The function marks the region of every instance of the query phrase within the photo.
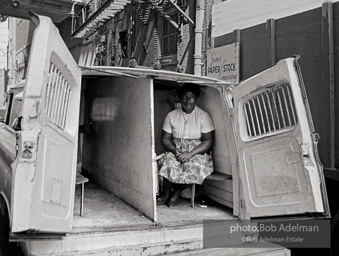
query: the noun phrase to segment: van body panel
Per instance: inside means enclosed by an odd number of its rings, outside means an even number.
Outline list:
[[[12,220],[11,229],[13,233],[26,231],[47,232],[58,232],[63,233],[71,230],[72,226],[74,195],[77,147],[81,72],[60,36],[59,32],[50,19],[46,17],[39,16],[34,18],[39,21],[34,33],[28,66],[26,82],[24,90],[21,115],[21,130],[17,132],[18,136],[18,156],[12,165],[13,173],[13,180],[11,204],[11,210]]]
[[[201,94],[198,99],[198,103],[203,109],[209,113],[213,121],[215,129],[215,137],[219,139],[214,142],[212,151],[214,167],[215,171],[226,174],[232,175],[232,166],[231,155],[229,145],[230,145],[229,141],[234,137],[228,138],[227,130],[231,128],[231,120],[230,116],[228,116],[224,106],[225,104],[222,98],[222,92],[216,89],[209,87],[205,87],[207,88],[201,90]]]
[[[212,150],[214,169],[215,172],[226,174],[232,176],[232,167],[236,160],[234,145],[232,142],[234,140],[232,132],[231,116],[229,114],[226,103],[224,99],[223,91],[221,87],[215,88],[207,86],[201,89],[201,94],[198,100],[198,105],[208,112],[212,118],[215,130],[215,138],[217,138],[214,142]],[[210,180],[208,179],[204,181],[203,186],[205,195],[217,202],[233,209],[233,203],[238,201],[237,193],[234,194],[233,180]]]
[[[234,88],[234,131],[239,162],[239,171],[243,192],[242,197],[245,202],[246,212],[249,217],[275,216],[279,215],[300,214],[309,212],[324,213],[324,202],[322,198],[321,183],[322,168],[315,155],[316,146],[311,133],[310,121],[306,111],[306,99],[302,93],[302,84],[297,72],[297,64],[296,59],[290,58],[281,61],[275,66],[255,76],[244,81]]]

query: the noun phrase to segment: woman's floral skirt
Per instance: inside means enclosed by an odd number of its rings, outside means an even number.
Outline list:
[[[213,171],[213,163],[211,154],[198,154],[191,158],[188,162],[184,163],[180,163],[176,158],[174,154],[170,152],[166,152],[164,156],[159,160],[160,167],[159,174],[160,176],[164,177],[173,183],[184,184],[190,184],[194,183],[198,184],[202,184],[205,178],[210,175]],[[176,148],[180,150],[185,153],[193,150],[197,146],[202,142],[198,139],[174,139],[173,141]]]

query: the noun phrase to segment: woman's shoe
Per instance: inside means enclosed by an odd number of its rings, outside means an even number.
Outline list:
[[[171,208],[178,206],[179,204],[180,198],[179,200],[180,196],[181,190],[175,190],[171,198],[169,199],[168,206]]]
[[[167,203],[168,199],[168,197],[158,197],[157,200],[157,205],[165,205]]]

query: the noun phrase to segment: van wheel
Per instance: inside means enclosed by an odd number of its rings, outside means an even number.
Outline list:
[[[12,242],[9,242],[9,219],[7,216],[3,216],[3,215],[0,210],[0,256],[24,256],[24,255],[17,244]]]
[[[331,255],[334,256],[339,255],[339,245],[338,240],[339,242],[339,209],[338,211],[334,217],[332,221],[331,230]]]

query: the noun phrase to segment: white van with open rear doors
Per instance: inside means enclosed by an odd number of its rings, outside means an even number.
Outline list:
[[[203,239],[202,220],[240,220],[262,217],[327,218],[329,213],[322,168],[317,155],[317,136],[314,129],[297,58],[289,58],[282,60],[272,67],[236,85],[210,78],[154,69],[101,66],[80,67],[75,62],[59,34],[58,30],[48,17],[32,15],[36,27],[31,47],[26,78],[11,89],[7,95],[7,112],[0,126],[0,187],[2,212],[8,215],[10,222],[10,240],[19,242],[27,255],[100,255],[121,254],[152,255],[202,249]],[[193,209],[190,200],[183,199],[182,204],[173,209],[163,205],[157,207],[158,180],[156,158],[164,152],[160,139],[163,121],[167,113],[175,108],[177,97],[174,90],[184,83],[194,83],[202,89],[197,103],[211,115],[215,128],[215,139],[212,151],[215,171],[197,190],[208,201],[202,202],[197,198]],[[76,184],[76,176],[81,171],[90,180],[85,184],[84,195]],[[79,134],[79,124],[91,124],[91,132]],[[83,213],[80,217],[80,202],[83,194]]]

